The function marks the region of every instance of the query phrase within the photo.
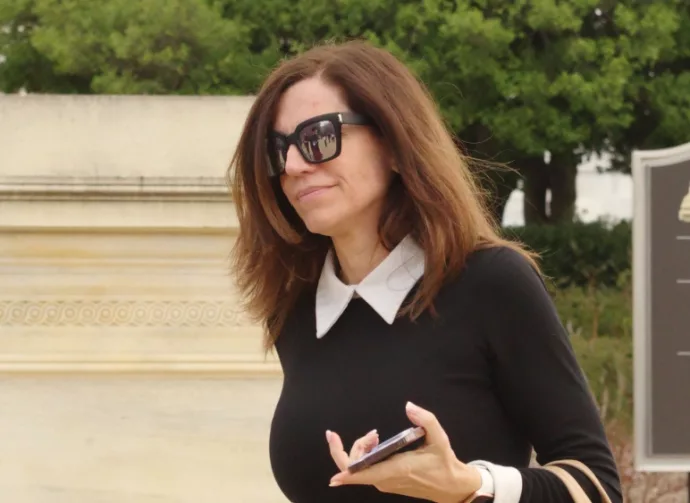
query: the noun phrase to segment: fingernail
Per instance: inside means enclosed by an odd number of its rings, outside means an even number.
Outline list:
[[[330,442],[331,440],[332,432],[330,430],[326,430],[326,436],[327,442]]]
[[[409,401],[406,404],[406,410],[413,415],[417,415],[419,409],[417,408],[419,407]]]
[[[367,436],[375,434],[378,435],[377,429],[374,429],[370,431],[367,435]]]
[[[329,484],[330,487],[336,487],[341,485],[341,482],[337,481],[331,481]]]

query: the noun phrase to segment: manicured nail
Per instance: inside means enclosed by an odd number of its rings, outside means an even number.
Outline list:
[[[338,480],[331,480],[329,484],[330,487],[336,487],[342,485],[342,483]]]
[[[378,435],[377,429],[374,429],[370,431],[367,435],[368,436],[373,435],[375,435],[373,434]]]
[[[330,430],[326,430],[326,436],[327,442],[331,443],[330,442],[332,437],[332,432]]]
[[[417,416],[419,409],[416,405],[409,401],[406,404],[406,410],[410,413],[415,416]]]

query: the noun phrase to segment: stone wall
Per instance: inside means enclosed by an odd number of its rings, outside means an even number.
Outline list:
[[[272,355],[265,357],[260,347],[261,330],[248,321],[239,308],[226,261],[236,230],[234,211],[223,178],[252,98],[224,98],[37,96],[0,96],[0,410],[0,446],[0,496],[14,503],[186,502],[213,503],[220,501],[270,503],[284,502],[271,476],[267,447],[270,418],[282,382],[278,363]]]

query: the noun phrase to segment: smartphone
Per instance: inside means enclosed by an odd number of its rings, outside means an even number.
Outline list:
[[[354,473],[379,462],[424,437],[426,432],[423,427],[412,427],[407,429],[379,444],[369,452],[348,466],[348,472]]]

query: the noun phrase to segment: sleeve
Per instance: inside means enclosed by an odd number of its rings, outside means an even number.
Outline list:
[[[554,304],[541,278],[524,257],[513,249],[501,248],[494,252],[477,278],[476,290],[480,313],[491,356],[496,392],[508,415],[525,434],[537,452],[537,460],[541,465],[560,459],[577,459],[589,467],[598,477],[613,503],[622,502],[620,482],[615,462],[597,408]],[[538,468],[501,467],[481,461],[495,478],[496,502],[515,503],[544,503],[573,502],[565,486],[554,474]],[[600,495],[588,478],[575,469],[566,466],[594,503],[601,501]],[[503,486],[510,497],[505,499],[500,493]],[[518,471],[523,480],[515,480]]]

